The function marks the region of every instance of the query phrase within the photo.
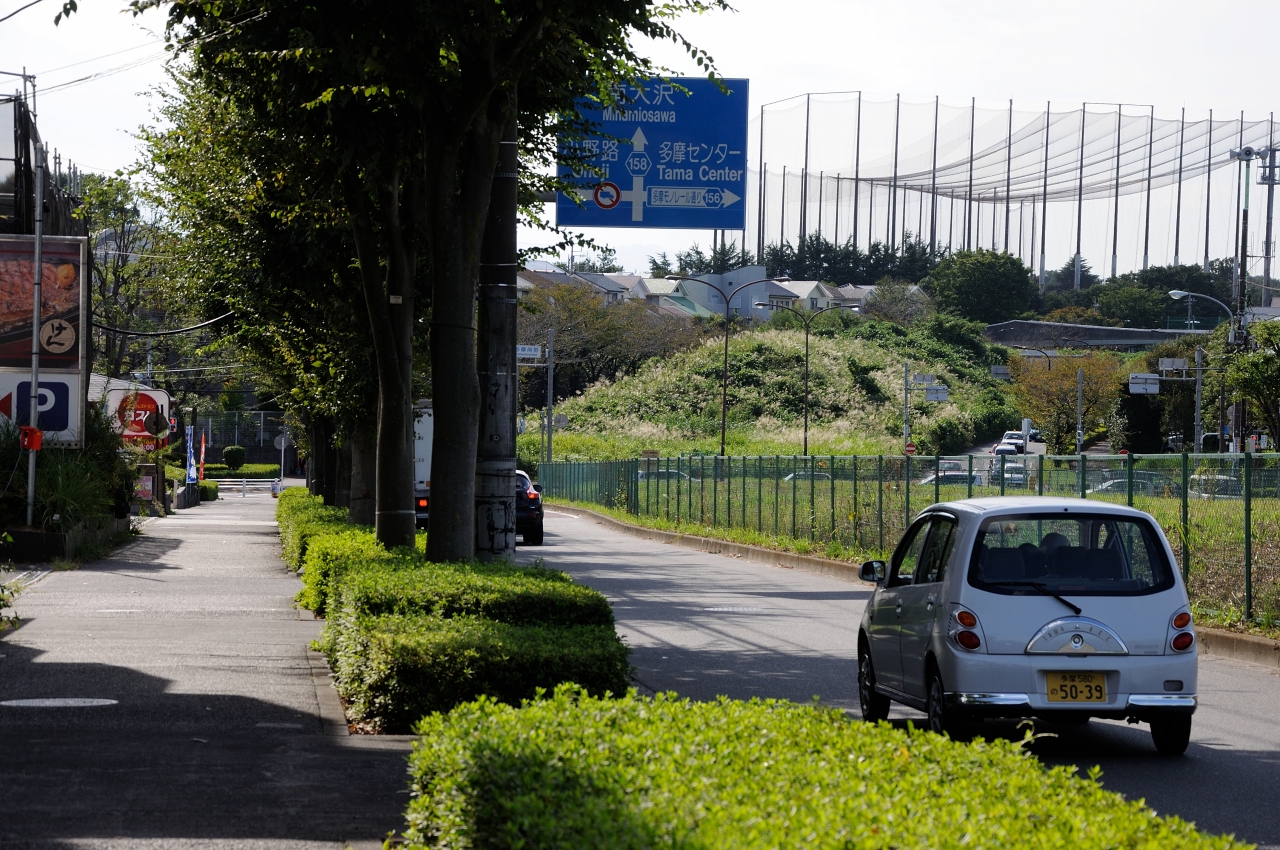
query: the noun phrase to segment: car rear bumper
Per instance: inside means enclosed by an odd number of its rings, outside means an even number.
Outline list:
[[[1130,718],[1145,719],[1158,715],[1173,714],[1191,714],[1195,712],[1198,700],[1196,694],[1129,694],[1105,704],[1067,703],[1047,703],[1042,695],[1021,693],[946,693],[944,697],[948,708],[955,712],[976,717],[1014,717],[1068,715],[1087,715],[1101,718],[1122,719]]]

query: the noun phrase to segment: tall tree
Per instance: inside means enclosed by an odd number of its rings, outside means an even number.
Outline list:
[[[1015,318],[1034,307],[1035,290],[1028,270],[1017,256],[979,249],[975,251],[962,251],[948,257],[938,264],[923,286],[934,299],[939,309],[971,320],[990,324]]]
[[[1120,388],[1120,362],[1112,355],[1105,353],[1090,353],[1082,357],[1026,358],[1019,356],[1011,358],[1008,365],[1013,382],[1011,391],[1022,416],[1030,418],[1043,435],[1049,451],[1055,454],[1074,452],[1078,409],[1086,432],[1090,430],[1111,410]],[[1078,407],[1078,370],[1083,370],[1083,404]]]
[[[479,250],[500,137],[518,112],[525,157],[545,166],[555,156],[554,135],[559,129],[584,129],[574,110],[577,98],[590,95],[614,105],[627,97],[619,88],[656,70],[633,46],[634,37],[674,40],[684,45],[703,67],[711,61],[675,32],[669,20],[680,12],[725,6],[723,0],[674,0],[662,3],[615,0],[574,0],[552,4],[536,0],[460,0],[444,3],[327,0],[303,6],[281,0],[235,0],[225,3],[179,0],[171,5],[169,33],[191,45],[194,70],[223,96],[251,109],[279,133],[296,139],[317,162],[315,173],[344,208],[358,258],[358,269],[372,336],[378,384],[377,536],[386,544],[407,544],[413,540],[411,417],[414,315],[417,298],[429,294],[431,371],[436,414],[433,453],[433,506],[427,554],[445,560],[471,557],[473,547],[475,464],[479,408],[474,311]]]

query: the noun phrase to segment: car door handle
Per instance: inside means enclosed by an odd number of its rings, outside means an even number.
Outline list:
[[[932,609],[936,602],[936,596],[932,595],[928,596],[926,601],[928,609]]]

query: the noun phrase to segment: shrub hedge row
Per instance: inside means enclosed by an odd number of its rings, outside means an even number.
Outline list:
[[[350,719],[382,731],[407,731],[423,716],[484,695],[512,705],[564,682],[575,682],[592,694],[623,693],[629,684],[628,650],[615,633],[612,611],[606,599],[596,591],[573,583],[566,574],[538,567],[519,567],[504,563],[427,563],[420,550],[407,547],[388,551],[377,542],[369,529],[347,525],[338,509],[327,508],[299,487],[281,495],[277,512],[286,563],[303,570],[299,604],[327,618],[320,648],[327,654]]]
[[[666,693],[650,698],[595,699],[567,685],[518,709],[484,699],[421,720],[412,761],[407,846],[414,848],[657,848],[916,848],[961,847],[1004,848],[1243,848],[1229,838],[1207,836],[1177,817],[1164,817],[1062,767],[1045,769],[1017,743],[1005,741],[958,743],[937,735],[850,720],[840,711],[773,701],[691,702]]]

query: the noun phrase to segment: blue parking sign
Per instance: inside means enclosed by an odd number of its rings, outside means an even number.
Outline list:
[[[580,140],[561,140],[561,149],[578,155],[599,173],[560,166],[559,175],[578,186],[574,194],[557,193],[557,223],[562,226],[591,226],[744,230],[746,218],[748,81],[744,79],[723,79],[724,90],[707,78],[654,78],[640,85],[624,87],[619,106],[601,109],[598,103],[584,102],[579,106],[584,117],[600,126],[601,134]]]

